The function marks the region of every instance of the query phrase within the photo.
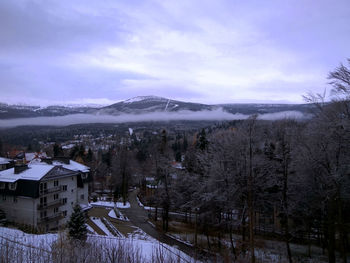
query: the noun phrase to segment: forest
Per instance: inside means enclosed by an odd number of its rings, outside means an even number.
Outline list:
[[[148,204],[156,208],[154,220],[161,218],[163,231],[168,231],[171,218],[171,211],[182,211],[185,215],[184,220],[193,227],[196,235],[200,233],[207,236],[207,250],[213,249],[212,236],[216,236],[216,249],[221,247],[220,240],[229,232],[232,258],[238,258],[241,254],[249,253],[251,262],[255,262],[255,236],[266,238],[275,238],[285,243],[285,251],[289,262],[293,262],[293,255],[290,248],[290,243],[299,243],[307,246],[316,245],[321,247],[329,262],[336,262],[336,257],[347,263],[349,247],[350,201],[350,178],[349,174],[350,148],[350,70],[342,65],[328,75],[332,86],[332,101],[326,103],[322,94],[309,94],[304,98],[315,105],[312,119],[302,121],[289,119],[274,121],[262,121],[253,115],[247,120],[215,125],[202,129],[190,136],[182,134],[170,136],[165,129],[157,136],[148,136],[140,141],[135,140],[129,147],[119,146],[103,157],[108,165],[104,169],[111,169],[113,179],[108,182],[116,195],[120,194],[127,199],[127,190],[133,179],[131,175],[137,170],[143,177],[154,176],[157,185],[156,190],[150,195],[145,192],[145,182],[139,197]],[[175,158],[180,162],[183,156],[183,169],[177,169],[176,177],[170,164]],[[240,235],[240,240],[234,240],[233,234]],[[312,258],[311,248],[308,256]]]

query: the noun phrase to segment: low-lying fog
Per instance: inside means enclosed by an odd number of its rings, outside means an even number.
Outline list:
[[[118,123],[133,122],[156,121],[173,121],[178,120],[201,121],[226,121],[233,120],[246,119],[251,115],[237,114],[232,114],[219,109],[212,111],[204,111],[196,112],[190,111],[168,112],[162,112],[138,114],[124,114],[116,116],[110,115],[75,114],[71,115],[51,117],[43,117],[23,118],[0,120],[0,128],[7,128],[19,126],[30,126],[34,125],[39,126],[64,126],[76,124],[99,123]],[[304,119],[309,117],[298,111],[284,111],[275,113],[261,114],[258,115],[258,119],[265,120],[275,120],[287,118],[292,119]]]

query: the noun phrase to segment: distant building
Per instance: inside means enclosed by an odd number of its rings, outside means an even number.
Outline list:
[[[42,158],[47,158],[47,154],[44,152],[25,152],[25,159],[27,163],[34,162],[34,161],[38,161],[40,162]]]
[[[68,221],[73,210],[74,204],[79,204],[84,208],[88,208],[88,192],[89,168],[83,165],[65,158],[61,158],[58,160],[47,159],[43,162],[31,164],[17,164],[12,168],[0,172],[0,210],[4,211],[8,221],[16,223],[30,225],[40,231],[44,231],[55,230],[65,225]]]
[[[14,165],[14,161],[11,159],[0,157],[0,171],[12,168]]]

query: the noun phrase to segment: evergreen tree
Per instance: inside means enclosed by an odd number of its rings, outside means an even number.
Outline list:
[[[74,208],[73,212],[68,223],[69,235],[70,239],[76,240],[85,241],[87,237],[87,230],[86,221],[87,223],[86,217],[80,206],[77,203]]]
[[[184,135],[183,144],[183,151],[186,152],[188,147],[188,144],[187,137],[188,136]]]
[[[76,145],[71,149],[70,153],[70,157],[71,159],[75,159],[76,156],[79,151],[79,147]]]
[[[181,152],[177,151],[179,152],[176,152],[175,157],[175,161],[177,162],[181,162]]]
[[[78,156],[79,155],[82,159],[85,155],[85,149],[84,145],[81,144],[79,148]]]
[[[86,158],[87,161],[90,162],[93,160],[93,153],[90,147],[88,150],[88,152]]]
[[[209,142],[206,137],[206,134],[205,129],[202,129],[202,130],[199,135],[197,142],[197,146],[200,150],[204,151],[203,150],[207,149]]]
[[[161,135],[161,139],[159,147],[160,153],[163,154],[165,153],[167,145],[167,134],[166,130],[162,130]]]
[[[56,143],[53,145],[53,149],[54,157],[64,156],[63,150],[61,146]]]
[[[33,148],[31,144],[29,143],[27,147],[27,151],[29,152],[33,151]]]

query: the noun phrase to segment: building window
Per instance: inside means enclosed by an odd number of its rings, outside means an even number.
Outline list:
[[[54,194],[54,200],[57,200],[59,196],[57,195],[59,194]]]
[[[67,215],[67,211],[65,211],[67,210],[63,211],[63,216],[66,217]]]
[[[47,189],[47,183],[46,182],[44,183],[40,183],[40,188],[39,186],[40,192],[41,193],[45,193]]]
[[[46,211],[42,211],[40,214],[40,218],[45,218],[47,216],[47,212]]]
[[[16,203],[18,202],[17,196],[13,196],[13,202]]]
[[[59,184],[58,180],[55,180],[54,183],[54,187],[58,186]]]
[[[81,200],[84,200],[84,194],[81,195]]]
[[[74,177],[72,176],[71,178],[73,182],[74,178]]]
[[[56,206],[54,209],[54,214],[58,213],[58,208]]]
[[[45,197],[41,197],[40,200],[40,205],[42,206],[46,206],[47,202],[47,198]]]
[[[87,179],[87,174],[81,174],[81,176],[83,180]]]
[[[0,189],[5,189],[5,183],[4,182],[0,182]]]
[[[72,189],[71,191],[73,194],[74,190],[74,189]]]
[[[66,204],[67,202],[67,198],[63,198],[62,200],[62,204]]]
[[[18,183],[10,183],[9,185],[9,189],[12,190],[16,190],[17,184]]]
[[[67,191],[67,185],[63,185],[62,187],[62,191]]]

